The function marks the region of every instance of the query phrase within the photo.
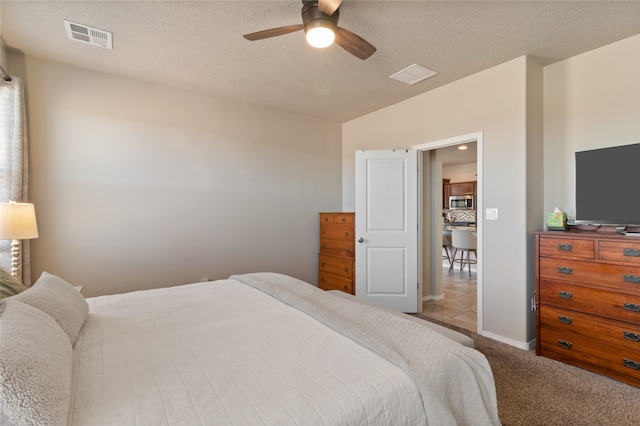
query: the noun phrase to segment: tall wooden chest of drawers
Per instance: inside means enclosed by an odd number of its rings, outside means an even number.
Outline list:
[[[536,354],[551,358],[600,373],[640,388],[640,239],[609,233],[570,231],[566,232],[542,232],[536,234],[537,262],[536,269],[537,291],[537,331]]]
[[[320,239],[319,262],[319,288],[326,290],[340,290],[355,295],[355,275],[354,270],[355,264],[354,213],[321,212],[320,217]]]

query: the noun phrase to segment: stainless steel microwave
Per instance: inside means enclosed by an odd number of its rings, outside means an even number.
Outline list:
[[[474,200],[474,195],[457,195],[449,197],[449,209],[475,209]]]

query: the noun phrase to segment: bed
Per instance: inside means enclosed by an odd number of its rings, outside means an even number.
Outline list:
[[[84,299],[73,286],[55,275],[44,273],[32,288],[0,302],[1,335],[0,398],[3,420],[12,424],[67,425],[327,425],[500,425],[492,373],[485,356],[444,332],[406,315],[382,310],[335,292],[326,292],[293,277],[272,273],[238,274],[222,280]]]

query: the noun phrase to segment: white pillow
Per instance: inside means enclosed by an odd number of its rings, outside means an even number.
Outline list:
[[[68,336],[73,346],[81,328],[87,318],[89,309],[86,301],[82,295],[72,285],[60,278],[44,271],[41,276],[32,287],[13,297],[22,302],[32,306],[51,316]]]
[[[3,414],[9,417],[10,422],[18,426],[27,425],[66,425],[70,406],[73,353],[71,344],[66,334],[50,316],[33,307],[12,298],[0,301],[0,401]]]

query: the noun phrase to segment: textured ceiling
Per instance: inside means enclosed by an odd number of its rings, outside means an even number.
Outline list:
[[[2,39],[7,46],[31,56],[112,74],[209,93],[216,96],[280,109],[324,119],[344,122],[520,56],[529,55],[545,65],[640,33],[640,1],[344,1],[340,10],[340,26],[358,34],[378,48],[377,53],[363,62],[335,45],[321,50],[307,46],[302,31],[256,42],[246,41],[241,35],[269,28],[300,23],[301,1],[22,1],[1,0],[0,5]],[[113,32],[113,50],[102,49],[67,39],[63,19]],[[408,87],[387,77],[414,62],[439,72],[435,77]]]

